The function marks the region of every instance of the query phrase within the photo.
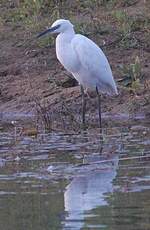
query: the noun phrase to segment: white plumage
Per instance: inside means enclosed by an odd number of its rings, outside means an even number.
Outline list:
[[[69,20],[59,19],[52,24],[52,27],[38,35],[40,37],[48,32],[54,33],[58,33],[56,40],[56,54],[58,59],[61,63],[74,77],[79,83],[83,89],[88,89],[95,90],[100,93],[113,94],[118,94],[117,88],[115,83],[109,63],[105,55],[101,49],[91,40],[84,36],[79,34],[75,34],[73,26]]]

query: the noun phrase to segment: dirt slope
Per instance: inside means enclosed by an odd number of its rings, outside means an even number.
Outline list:
[[[42,41],[30,40],[41,30],[47,25],[49,15],[40,16],[40,20],[36,19],[37,23],[33,31],[33,25],[29,27],[25,20],[16,19],[14,11],[18,13],[20,9],[18,5],[20,1],[16,1],[13,6],[1,0],[0,5],[0,92],[0,112],[35,112],[37,109],[37,104],[43,109],[43,113],[49,111],[57,121],[61,118],[59,114],[70,117],[70,119],[74,119],[73,117],[77,116],[77,120],[80,120],[81,102],[79,87],[74,82],[70,81],[69,75],[58,62],[55,53],[54,41],[47,42],[47,38]],[[91,10],[89,5],[83,11],[83,6],[79,6],[74,11],[70,17],[75,23],[77,31],[86,34],[99,44],[106,54],[111,64],[116,81],[118,81],[119,97],[109,98],[103,97],[102,108],[103,113],[108,112],[114,114],[126,113],[127,114],[142,114],[149,116],[150,107],[149,103],[150,97],[149,89],[150,85],[149,72],[150,74],[150,51],[149,46],[150,36],[150,16],[148,12],[149,2],[140,0],[142,1],[134,1],[134,5],[130,4],[120,4],[123,2],[131,2],[129,1],[119,1],[121,2],[111,7],[101,5]],[[88,102],[87,108],[88,112],[87,118],[97,122],[97,101],[94,95]],[[129,69],[132,62],[134,66],[137,56],[140,61],[140,74],[136,73],[138,79],[135,83],[131,81],[132,74]],[[130,87],[126,87],[126,77],[133,83]],[[127,69],[126,71],[121,68],[122,64]],[[86,20],[86,29],[82,24]],[[89,18],[94,14],[96,18]],[[128,23],[133,20],[132,24]]]

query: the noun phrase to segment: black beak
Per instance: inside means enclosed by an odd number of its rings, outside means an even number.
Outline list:
[[[50,33],[53,32],[61,26],[59,25],[55,25],[57,26],[51,27],[48,29],[42,32],[38,35],[37,36],[36,38],[39,38],[46,34],[50,32]]]

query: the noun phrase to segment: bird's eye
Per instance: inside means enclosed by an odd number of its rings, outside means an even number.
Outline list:
[[[55,28],[58,29],[61,25],[59,23],[58,26],[57,24]]]

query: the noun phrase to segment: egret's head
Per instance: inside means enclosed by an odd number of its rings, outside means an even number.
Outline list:
[[[73,27],[73,26],[69,20],[61,19],[59,19],[55,21],[50,28],[39,34],[37,37],[38,38],[48,33],[58,33],[56,34],[60,33],[63,33],[67,31],[68,30],[72,29]]]

